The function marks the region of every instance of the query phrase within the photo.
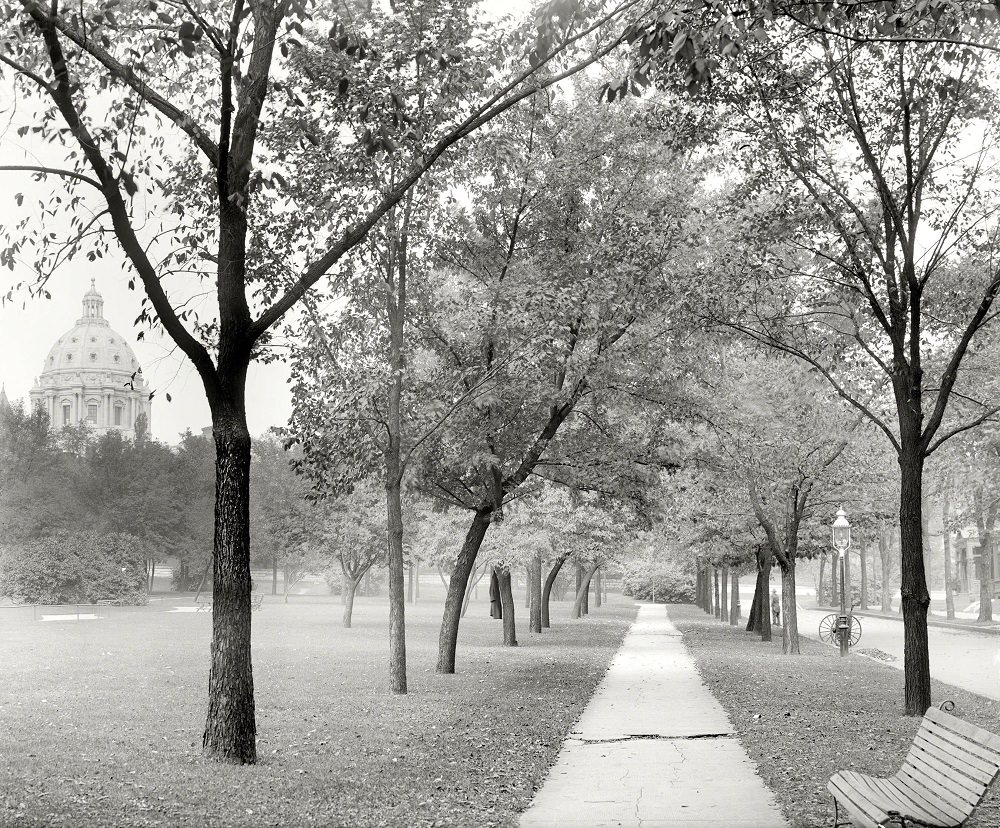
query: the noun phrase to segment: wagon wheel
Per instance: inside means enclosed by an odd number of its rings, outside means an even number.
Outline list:
[[[826,643],[833,644],[837,643],[837,616],[832,614],[824,617],[819,624],[819,634],[820,640]]]
[[[851,616],[851,622],[849,644],[852,647],[856,645],[860,639],[862,633],[861,624],[858,618]]]

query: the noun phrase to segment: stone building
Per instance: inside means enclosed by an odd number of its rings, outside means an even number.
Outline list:
[[[128,438],[134,438],[136,420],[145,414],[147,434],[151,426],[151,403],[148,390],[135,355],[125,338],[112,329],[103,315],[103,299],[91,279],[91,289],[83,297],[83,314],[74,327],[58,338],[46,357],[43,369],[30,392],[31,405],[45,409],[55,430],[85,422],[97,435],[116,429]]]

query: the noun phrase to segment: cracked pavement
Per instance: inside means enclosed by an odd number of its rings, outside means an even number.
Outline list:
[[[563,745],[542,786],[520,820],[521,828],[556,826],[644,826],[686,826],[690,828],[784,828],[787,824],[739,742],[724,710],[701,680],[680,636],[661,605],[641,605],[637,618],[599,687]]]

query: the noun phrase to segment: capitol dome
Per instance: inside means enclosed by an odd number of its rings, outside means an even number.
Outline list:
[[[145,415],[148,433],[151,409],[148,393],[136,356],[125,338],[112,329],[103,315],[103,299],[91,279],[91,289],[83,297],[83,314],[72,328],[56,340],[45,359],[42,371],[30,393],[32,404],[47,411],[54,429],[86,422],[98,435],[115,429],[130,438],[135,436],[135,422],[140,415]]]

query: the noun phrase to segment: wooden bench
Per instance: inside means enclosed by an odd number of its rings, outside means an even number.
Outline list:
[[[839,771],[829,780],[828,789],[834,798],[835,826],[852,825],[862,828],[929,826],[936,828],[955,828],[964,824],[982,799],[987,788],[1000,772],[1000,736],[970,724],[938,708],[931,708],[926,713],[900,770],[889,778],[874,777],[851,771]],[[838,812],[841,805],[846,811],[850,821],[841,823]]]

